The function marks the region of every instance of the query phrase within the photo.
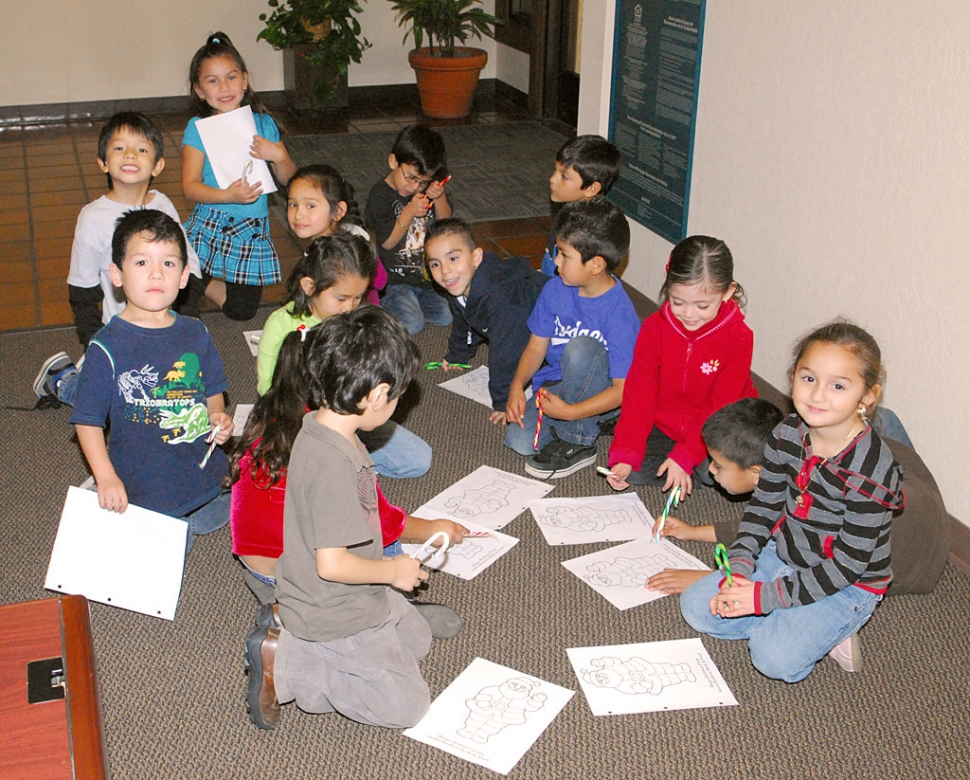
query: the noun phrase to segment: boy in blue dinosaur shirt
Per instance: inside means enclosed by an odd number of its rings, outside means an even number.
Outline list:
[[[180,225],[168,215],[156,210],[129,211],[118,220],[112,241],[111,282],[124,290],[128,305],[94,336],[89,345],[72,417],[81,448],[96,480],[100,507],[123,514],[129,503],[188,521],[191,537],[216,530],[228,521],[229,493],[222,488],[229,469],[225,455],[217,448],[202,467],[212,437],[220,445],[229,439],[234,424],[225,412],[223,392],[228,388],[222,364],[208,331],[199,320],[179,316],[170,310],[180,290],[187,285],[189,274],[185,237]],[[111,428],[110,452],[106,443],[104,428],[109,420]]]
[[[542,479],[566,477],[595,461],[595,443],[601,431],[619,415],[624,381],[631,363],[640,321],[620,280],[613,274],[629,248],[630,230],[622,209],[601,197],[565,205],[555,221],[558,251],[555,260],[558,276],[546,284],[527,323],[531,334],[512,381],[506,413],[508,425],[505,444],[515,451],[528,457],[524,471]],[[531,380],[536,402],[526,402],[524,387]],[[538,424],[541,409],[542,425]]]

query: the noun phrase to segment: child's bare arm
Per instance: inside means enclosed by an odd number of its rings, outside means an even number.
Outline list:
[[[429,520],[407,515],[404,528],[401,537],[401,541],[416,543],[423,543],[439,532],[444,532],[449,536],[449,545],[460,544],[469,530],[460,524],[446,519]]]
[[[706,576],[709,572],[698,570],[666,569],[650,577],[645,586],[649,590],[656,590],[668,595],[683,593],[688,587]]]
[[[224,397],[222,393],[207,398],[207,409],[210,425],[214,429],[218,426],[220,430],[215,439],[218,444],[222,445],[231,437],[234,427],[233,419],[225,412],[224,405]]]
[[[395,219],[394,225],[390,233],[380,246],[386,249],[390,249],[394,247],[406,236],[412,219],[416,217],[423,217],[431,207],[431,201],[423,192],[416,192],[409,203]]]
[[[210,204],[233,203],[254,203],[262,193],[261,186],[258,182],[250,184],[243,179],[236,180],[226,190],[207,186],[203,180],[203,169],[206,155],[200,150],[188,145],[183,146],[183,162],[182,183],[185,196],[196,202]]]
[[[525,411],[525,397],[524,388],[541,366],[545,359],[549,343],[549,338],[541,338],[532,334],[519,362],[511,383],[506,411],[506,419],[508,423],[523,426],[522,418]]]
[[[403,591],[411,591],[429,576],[428,572],[421,569],[420,562],[405,555],[389,559],[376,560],[366,559],[349,552],[346,548],[317,548],[316,553],[316,566],[318,575],[326,580],[348,584],[387,584]]]
[[[585,400],[572,404],[567,403],[557,396],[549,392],[543,392],[542,407],[544,413],[556,419],[567,420],[574,420],[583,419],[619,408],[621,404],[624,379],[613,379],[611,387]]]
[[[288,183],[296,168],[282,140],[274,142],[261,136],[255,135],[250,150],[251,155],[255,158],[264,160],[272,165],[276,178],[283,184]]]
[[[714,543],[717,541],[714,525],[692,526],[672,516],[668,516],[663,529],[659,532],[661,537],[671,537],[685,541],[694,541]],[[657,533],[659,518],[655,521],[653,532]]]
[[[127,509],[128,503],[126,491],[123,483],[118,476],[108,455],[103,428],[79,424],[75,426],[81,449],[96,480],[99,504],[102,508],[122,513]]]

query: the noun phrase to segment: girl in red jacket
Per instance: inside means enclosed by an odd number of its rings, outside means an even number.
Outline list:
[[[707,418],[721,407],[757,393],[750,378],[753,339],[740,308],[744,301],[743,291],[734,278],[733,256],[724,241],[705,236],[690,236],[679,243],[671,253],[661,294],[662,308],[644,321],[637,339],[632,363],[624,387],[622,409],[608,457],[612,475],[607,480],[616,491],[634,485],[662,485],[664,491],[679,486],[683,496],[692,492],[692,477],[706,482],[706,450],[700,431]]]

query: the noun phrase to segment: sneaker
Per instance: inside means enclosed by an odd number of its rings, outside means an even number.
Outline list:
[[[558,439],[554,439],[535,455],[528,458],[525,467],[526,473],[541,479],[561,478],[570,475],[595,462],[596,458],[596,451],[594,446],[583,446]]]
[[[463,622],[456,611],[445,605],[435,603],[419,601],[413,597],[413,593],[403,594],[411,604],[429,625],[433,639],[448,639],[457,636],[462,630]]]
[[[65,352],[60,352],[48,358],[42,366],[33,384],[33,389],[38,398],[43,398],[47,396],[56,396],[57,384],[67,376],[78,371],[77,367]]]
[[[255,626],[262,628],[282,628],[283,626],[278,614],[278,606],[275,601],[270,603],[262,604],[255,614]]]
[[[245,650],[245,666],[249,674],[246,698],[247,713],[254,724],[261,729],[273,729],[278,725],[280,716],[280,705],[276,697],[274,674],[275,657],[279,636],[279,629],[256,626],[247,634]]]
[[[858,672],[862,671],[861,641],[858,634],[853,634],[838,644],[827,654],[836,661],[842,669],[848,672]]]

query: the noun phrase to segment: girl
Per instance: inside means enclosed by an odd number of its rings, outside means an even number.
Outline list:
[[[707,453],[700,431],[709,415],[731,402],[758,395],[749,376],[754,341],[740,308],[744,300],[743,290],[733,278],[733,255],[723,241],[705,236],[691,236],[680,242],[671,253],[661,294],[662,307],[643,323],[635,347],[633,361],[624,385],[622,409],[609,455],[610,485],[617,491],[635,485],[663,485],[663,491],[680,486],[682,496],[692,492],[692,476],[710,484],[704,463]]]
[[[301,239],[312,239],[341,231],[355,234],[370,241],[369,233],[361,226],[358,206],[355,200],[352,186],[342,178],[333,167],[325,165],[309,165],[299,169],[293,174],[288,187],[288,222],[294,233]],[[379,291],[386,287],[387,273],[378,257],[376,273],[367,299],[370,304],[379,305]]]
[[[308,405],[308,377],[303,352],[303,343],[308,330],[287,334],[280,350],[271,387],[256,402],[241,437],[230,454],[230,480],[232,484],[230,519],[233,552],[243,564],[246,583],[262,603],[272,602],[275,583],[275,566],[283,547],[283,513],[287,466],[292,446],[301,427]],[[446,531],[452,543],[459,543],[468,531],[462,526],[447,520],[428,521],[406,515],[402,509],[389,505],[378,487],[379,511],[387,554],[399,554],[398,537],[422,543],[438,531]],[[339,240],[334,237],[313,242]],[[347,240],[362,241],[348,236]]]
[[[870,617],[892,579],[890,564],[890,524],[893,512],[906,504],[900,488],[901,471],[888,448],[869,424],[881,392],[883,372],[879,348],[867,331],[843,321],[836,321],[814,331],[798,344],[789,374],[795,413],[782,422],[767,447],[758,485],[729,552],[730,577],[716,571],[683,592],[680,609],[693,628],[721,639],[748,639],[754,667],[768,677],[794,683],[807,677],[819,660],[830,652],[845,670],[858,671],[862,662],[856,632]]]
[[[286,303],[267,318],[260,340],[257,362],[258,391],[262,394],[268,391],[273,379],[281,344],[289,333],[314,327],[331,315],[357,309],[372,283],[376,268],[375,250],[369,242],[357,235],[340,233],[314,239],[292,271],[287,282],[288,294]],[[400,478],[423,476],[431,465],[431,449],[424,441],[391,420],[373,431],[361,432],[360,437],[369,449],[379,475]]]
[[[250,150],[251,157],[267,161],[280,181],[287,183],[295,168],[280,137],[279,130],[249,85],[249,75],[241,56],[224,33],[216,32],[194,55],[189,69],[190,91],[198,115],[189,121],[183,140],[183,188],[186,196],[198,203],[186,224],[187,235],[198,252],[204,273],[205,293],[232,320],[248,320],[254,316],[259,305],[262,286],[277,282],[281,279],[278,257],[270,239],[267,200],[259,183],[249,184],[244,176],[224,189],[219,187],[196,125],[199,119],[232,111],[242,106],[252,106],[257,129]]]

